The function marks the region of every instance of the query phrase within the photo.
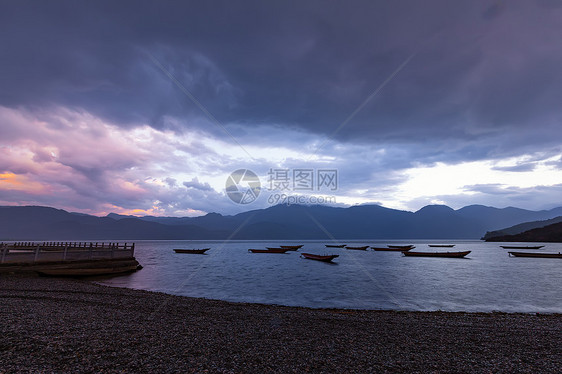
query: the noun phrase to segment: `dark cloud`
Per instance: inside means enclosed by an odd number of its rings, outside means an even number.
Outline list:
[[[548,123],[559,123],[558,99],[562,94],[562,48],[557,40],[562,32],[561,12],[524,2],[459,2],[436,1],[429,3],[355,1],[351,4],[316,2],[104,2],[80,3],[62,1],[36,4],[15,2],[5,5],[0,19],[3,54],[0,64],[0,106],[42,108],[56,104],[85,110],[124,126],[145,123],[157,128],[204,128],[221,137],[225,136],[152,60],[152,56],[223,123],[251,127],[264,124],[300,128],[311,134],[330,134],[413,53],[413,58],[337,135],[337,141],[447,141],[482,140],[491,135],[507,135],[504,144],[517,143],[519,132],[530,127],[542,137],[541,128]]]
[[[491,168],[494,170],[502,171],[517,172],[529,172],[534,170],[537,166],[537,164],[533,163],[519,163],[519,164],[512,166],[498,166]]]
[[[191,181],[187,182],[188,181],[184,182],[183,183],[184,186],[189,189],[193,189],[201,191],[214,191],[212,187],[207,183],[201,183],[197,178],[193,178]]]
[[[398,2],[354,0],[350,2],[182,1],[4,2],[0,14],[0,137],[5,148],[0,148],[0,170],[35,177],[38,184],[58,178],[51,196],[64,192],[76,204],[93,206],[110,195],[113,206],[150,208],[154,205],[167,212],[185,209],[237,211],[222,194],[198,179],[184,181],[177,175],[204,173],[217,175],[248,166],[264,176],[274,160],[285,167],[333,167],[341,171],[341,194],[383,199],[372,191],[386,191],[405,180],[404,169],[443,162],[454,164],[483,159],[497,161],[511,156],[536,155],[537,159],[511,167],[495,167],[504,171],[532,171],[535,163],[560,154],[562,78],[562,9],[560,1],[402,1]],[[162,131],[150,137],[159,148],[131,145],[138,140],[110,141],[117,135],[98,123],[77,131],[82,122],[99,121],[129,130],[147,125]],[[227,142],[236,147],[229,133],[256,159],[223,154],[216,148]],[[506,192],[502,187],[479,186],[474,191],[484,198]],[[32,156],[27,162],[11,146],[26,148]],[[271,149],[272,159],[265,159],[259,148]],[[295,152],[309,153],[306,165]],[[542,191],[516,190],[514,196]],[[33,202],[33,191],[25,199]]]
[[[481,184],[468,186],[464,186],[465,191],[475,192],[493,195],[510,195],[514,193],[514,188],[505,188],[505,186],[501,184]]]

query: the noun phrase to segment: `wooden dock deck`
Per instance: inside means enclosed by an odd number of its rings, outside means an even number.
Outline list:
[[[140,266],[134,257],[135,243],[99,242],[17,242],[7,243],[1,242],[0,247],[0,272],[41,271],[52,269],[82,269],[84,274],[101,266],[118,273],[125,264],[129,270]]]

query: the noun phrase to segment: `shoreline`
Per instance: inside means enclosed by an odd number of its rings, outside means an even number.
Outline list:
[[[162,372],[180,371],[187,372],[301,372],[305,371],[446,372],[553,372],[562,365],[562,314],[546,314],[375,310],[310,308],[233,302],[195,298],[95,284],[87,280],[81,280],[0,274],[0,297],[4,304],[0,311],[0,326],[4,336],[1,343],[0,367],[7,372],[27,371]]]
[[[214,301],[237,305],[239,304],[244,305],[267,306],[273,307],[301,309],[315,311],[335,311],[378,312],[413,313],[434,313],[488,315],[499,315],[504,314],[508,315],[553,316],[559,316],[562,320],[562,312],[545,312],[531,311],[527,312],[517,311],[504,311],[500,310],[482,311],[454,310],[444,310],[440,309],[430,310],[400,309],[379,309],[335,307],[319,307],[296,305],[280,304],[261,302],[241,301],[227,300],[212,298],[192,296],[188,296],[160,291],[147,290],[140,288],[134,288],[98,283],[101,280],[90,280],[83,277],[85,279],[76,278],[73,280],[83,280],[99,286],[113,288],[146,292],[188,299],[199,300]],[[71,277],[66,277],[66,279],[71,279]]]

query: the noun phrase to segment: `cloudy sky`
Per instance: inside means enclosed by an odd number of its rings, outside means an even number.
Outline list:
[[[0,205],[43,205],[92,214],[122,213],[183,216],[217,212],[228,214],[269,206],[273,194],[328,196],[339,205],[374,203],[393,208],[416,210],[432,202],[458,208],[471,204],[541,209],[562,206],[562,0],[508,1],[149,1],[36,2],[0,0]],[[269,191],[268,172],[286,170],[291,178],[301,169],[314,171],[316,185],[318,170],[337,170],[337,190],[297,191],[292,183],[283,191]],[[252,204],[236,204],[227,197],[224,186],[230,173],[238,169],[251,169],[261,180],[263,189]]]

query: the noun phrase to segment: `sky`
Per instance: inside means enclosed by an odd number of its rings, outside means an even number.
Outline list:
[[[137,215],[196,216],[212,212],[231,214],[281,203],[325,203],[338,206],[369,204],[414,211],[428,204],[446,204],[456,209],[472,204],[540,210],[562,205],[562,0],[508,1],[160,1],[0,1],[0,205],[42,205],[101,216],[111,212]],[[261,185],[244,204],[234,201],[226,181],[235,170],[251,170]],[[229,186],[246,193],[253,183],[244,176]],[[326,172],[336,179],[319,179]]]

